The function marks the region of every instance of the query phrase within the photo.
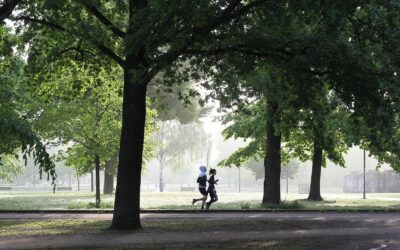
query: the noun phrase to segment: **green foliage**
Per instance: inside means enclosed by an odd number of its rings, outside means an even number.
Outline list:
[[[246,167],[252,171],[256,180],[265,178],[265,170],[264,163],[263,161],[251,159],[244,166]],[[281,179],[287,179],[285,178],[293,179],[297,173],[299,169],[299,162],[295,161],[296,160],[292,160],[287,163],[283,165],[282,164],[281,173]]]
[[[252,138],[249,146],[240,149],[221,165],[240,164],[264,151],[265,135],[253,136],[260,123],[265,125],[267,120],[273,121],[276,132],[283,136],[283,161],[290,157],[297,157],[302,160],[311,159],[312,147],[315,142],[323,148],[327,158],[344,167],[343,155],[349,146],[360,143],[361,138],[377,155],[382,155],[386,148],[393,152],[398,148],[393,141],[398,96],[395,76],[399,65],[391,59],[390,50],[398,51],[395,47],[389,48],[388,43],[399,33],[397,24],[399,16],[395,17],[392,5],[382,5],[370,2],[360,6],[354,1],[327,3],[305,3],[276,4],[273,11],[266,10],[255,19],[255,25],[245,33],[241,34],[241,40],[252,39],[248,44],[240,45],[233,44],[225,51],[208,50],[210,57],[204,64],[215,64],[215,69],[210,75],[213,80],[204,85],[215,91],[210,95],[220,101],[224,109],[239,113],[227,118],[229,122],[239,123],[245,127],[231,125],[227,130],[230,137]],[[265,117],[250,125],[243,122],[240,116],[250,122],[253,118],[245,113],[254,106],[268,102],[277,107],[273,114],[264,106]],[[395,33],[389,36],[388,30]],[[393,157],[386,155],[386,160]],[[207,47],[203,53],[207,54]]]
[[[38,136],[33,129],[26,115],[30,108],[28,101],[29,97],[26,93],[22,82],[25,77],[24,65],[21,59],[13,53],[13,46],[17,46],[17,38],[9,33],[9,32],[4,26],[0,26],[0,57],[3,59],[0,63],[0,155],[14,154],[16,149],[20,147],[23,152],[23,158],[26,159],[27,155],[32,154],[35,160],[35,164],[38,164],[40,177],[43,171],[47,173],[49,177],[55,178],[55,165],[47,152],[45,147]]]
[[[121,94],[122,84],[120,78],[121,73],[119,69],[101,65],[100,62],[92,64],[70,62],[75,66],[68,65],[62,76],[64,81],[54,83],[52,79],[58,76],[58,71],[49,75],[49,81],[43,83],[36,89],[35,93],[42,101],[37,104],[39,108],[34,124],[44,137],[51,141],[57,141],[58,143],[70,145],[66,152],[62,153],[66,159],[66,164],[75,168],[78,176],[91,171],[94,167],[94,161],[95,155],[100,155],[101,165],[118,155],[122,115],[122,99]],[[144,148],[144,159],[151,159],[155,143],[151,139],[151,134],[155,132],[155,119],[157,115],[156,111],[148,108],[148,118],[146,124],[146,142]],[[45,104],[52,99],[53,103]],[[75,87],[78,81],[80,86]]]
[[[4,156],[4,154],[0,159],[0,179],[9,182],[11,182],[13,177],[15,177],[23,173],[24,167],[22,163],[16,156],[12,155],[8,155]]]
[[[177,86],[173,87],[162,88],[162,86],[154,87],[156,85],[150,85],[148,92],[148,95],[151,101],[151,107],[157,110],[158,115],[158,119],[162,121],[175,120],[179,121],[182,124],[187,124],[192,122],[196,122],[202,117],[206,115],[210,111],[210,107],[204,107],[199,104],[200,99],[196,94],[195,96],[194,84],[190,82],[186,83],[182,83]],[[162,79],[158,79],[155,81],[162,81]]]

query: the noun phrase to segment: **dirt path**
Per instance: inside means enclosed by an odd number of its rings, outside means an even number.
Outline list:
[[[31,237],[0,237],[0,249],[62,248],[67,249],[95,248],[112,249],[130,249],[134,247],[148,249],[163,249],[168,248],[175,249],[204,248],[204,242],[212,242],[211,248],[228,248],[233,249],[247,242],[263,242],[263,244],[277,244],[283,242],[282,248],[272,248],[275,249],[321,249],[321,245],[325,249],[400,249],[400,215],[395,213],[302,213],[290,212],[292,213],[242,213],[228,214],[222,213],[142,214],[143,221],[183,221],[208,220],[222,222],[221,226],[203,231],[187,231],[183,230],[177,232],[144,230],[136,231],[109,231],[99,234],[39,236]],[[98,219],[111,220],[111,214],[0,214],[0,220],[39,219]],[[229,227],[222,223],[230,221]],[[287,244],[292,244],[293,248],[289,248]]]

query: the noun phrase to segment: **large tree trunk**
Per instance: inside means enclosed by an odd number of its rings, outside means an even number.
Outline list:
[[[281,156],[280,152],[281,148],[281,135],[277,134],[273,126],[273,119],[276,115],[277,108],[273,105],[267,103],[269,112],[268,116],[267,125],[266,155],[264,160],[265,174],[264,186],[263,203],[267,204],[278,204],[281,202],[280,191],[280,183],[281,161]]]
[[[100,159],[99,155],[96,155],[95,158],[95,174],[96,192],[96,207],[99,208],[100,208]]]
[[[103,193],[106,194],[111,194],[113,193],[114,185],[114,177],[113,172],[114,172],[112,168],[115,167],[112,165],[112,161],[111,160],[105,163],[104,178],[104,182]]]
[[[322,149],[319,145],[317,139],[314,139],[314,148],[313,152],[312,169],[311,181],[310,190],[308,198],[308,200],[316,201],[320,201],[323,200],[321,196],[320,189],[321,168],[322,164]]]
[[[140,215],[140,191],[144,134],[146,111],[146,95],[147,83],[140,84],[137,76],[134,77],[135,71],[132,65],[138,65],[136,61],[140,59],[135,56],[131,56],[126,58],[126,67],[124,70],[124,87],[122,127],[120,145],[118,169],[117,176],[117,183],[113,219],[111,227],[115,229],[136,229],[141,228]]]

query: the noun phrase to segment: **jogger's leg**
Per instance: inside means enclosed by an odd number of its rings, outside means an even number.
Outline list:
[[[211,201],[207,202],[206,209],[210,209],[208,208],[210,207],[212,203],[216,202],[218,199],[218,197],[215,191],[211,192],[210,193],[210,200]]]
[[[205,204],[207,199],[207,195],[204,195],[202,199],[202,204],[201,209],[204,209]]]

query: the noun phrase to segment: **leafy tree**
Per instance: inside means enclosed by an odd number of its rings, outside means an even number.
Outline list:
[[[253,159],[249,159],[247,163],[245,163],[245,167],[249,168],[253,173],[256,180],[261,179],[263,179],[265,175],[264,170],[263,162],[258,160]],[[299,165],[297,161],[290,160],[290,161],[282,166],[281,177],[281,179],[288,179],[286,178],[292,179],[294,178],[298,171]]]
[[[307,101],[300,97],[314,96],[311,86],[319,86],[315,90],[321,89],[324,84],[328,84],[328,89],[340,98],[346,108],[351,113],[350,118],[354,124],[364,121],[368,132],[364,134],[368,141],[380,149],[393,134],[394,115],[397,99],[396,95],[388,95],[388,89],[394,87],[393,73],[397,65],[391,64],[387,69],[378,65],[390,65],[389,50],[382,49],[388,42],[380,38],[382,34],[377,32],[380,28],[373,26],[381,21],[386,23],[382,31],[387,35],[382,38],[390,37],[386,30],[392,30],[397,26],[383,20],[389,20],[386,12],[389,7],[370,2],[361,5],[355,1],[341,1],[333,3],[303,1],[276,6],[273,18],[266,18],[268,11],[262,13],[258,25],[253,26],[255,34],[251,29],[236,40],[241,41],[252,38],[247,45],[252,44],[251,48],[242,44],[233,44],[229,49],[218,47],[212,50],[205,49],[196,52],[213,56],[206,64],[215,65],[215,72],[220,75],[220,80],[215,80],[206,86],[215,91],[214,97],[221,101],[224,108],[240,110],[246,103],[253,102],[263,96],[267,102],[266,112],[268,117],[266,125],[267,142],[265,149],[266,178],[263,202],[272,203],[280,203],[279,180],[282,133],[288,133],[287,127],[293,126],[297,117],[289,107],[302,107]],[[252,74],[257,77],[259,73],[266,65],[270,66],[267,72],[272,75],[275,88],[268,89],[270,80],[266,79],[264,88],[260,88],[262,81],[249,81],[245,76]],[[284,105],[275,97],[285,95],[292,101],[283,100]],[[286,88],[278,87],[283,80],[289,84]],[[288,106],[288,112],[281,108],[288,103],[297,104]],[[265,36],[272,36],[270,43],[266,43]],[[365,13],[374,15],[373,21],[369,19]],[[374,25],[367,28],[362,20]],[[225,52],[230,52],[233,57],[226,57]],[[251,142],[250,150],[256,144]],[[382,85],[378,82],[391,83]],[[276,76],[275,72],[282,72]],[[271,72],[270,65],[274,66]],[[224,57],[220,56],[224,52]]]
[[[170,2],[138,0],[122,1],[75,1],[61,2],[53,0],[49,0],[33,4],[27,4],[21,3],[11,18],[17,21],[22,21],[20,28],[24,32],[30,47],[29,55],[31,63],[45,63],[62,58],[61,52],[67,50],[80,51],[84,54],[91,54],[102,55],[121,67],[124,72],[122,131],[121,136],[115,205],[112,227],[122,229],[133,229],[141,227],[139,214],[140,202],[140,182],[142,161],[146,107],[146,98],[147,86],[155,76],[164,71],[174,72],[179,63],[182,56],[189,54],[189,50],[203,41],[217,36],[215,32],[218,28],[222,32],[237,19],[246,22],[250,21],[248,13],[265,2],[260,0],[245,2],[239,1],[187,1],[183,2],[177,1]]]
[[[92,164],[83,164],[80,168],[95,166],[96,186],[96,206],[100,207],[100,176],[99,174],[102,162],[112,157],[118,149],[118,140],[116,139],[120,130],[120,107],[121,101],[117,93],[113,90],[118,88],[119,82],[116,75],[109,72],[105,72],[103,68],[96,68],[91,65],[83,65],[75,64],[74,72],[80,77],[71,76],[64,78],[63,87],[58,84],[44,83],[37,89],[38,93],[47,92],[42,97],[53,100],[58,100],[56,105],[51,104],[46,108],[39,104],[41,110],[38,117],[36,126],[48,140],[57,140],[62,144],[74,143],[71,149],[71,154],[67,157],[82,157],[92,159],[78,160],[78,162],[92,162]],[[80,88],[81,94],[74,101],[68,102],[62,100],[74,92],[73,87],[78,82],[86,83],[85,86]],[[77,171],[80,172],[89,172],[93,168]],[[68,84],[72,86],[72,90],[68,89]],[[74,160],[69,160],[67,164],[71,164]]]
[[[154,135],[154,140],[159,144],[155,152],[155,157],[159,163],[159,191],[163,193],[164,189],[163,172],[165,167],[171,167],[175,166],[175,169],[180,169],[187,160],[196,161],[200,162],[204,160],[208,161],[210,145],[208,145],[209,139],[206,134],[200,123],[194,122],[187,124],[182,124],[175,120],[169,120],[169,121],[158,122],[158,130]]]
[[[35,159],[35,164],[38,164],[40,176],[45,172],[54,180],[56,176],[55,171],[55,166],[51,158],[47,152],[45,146],[31,126],[26,114],[29,110],[29,105],[28,97],[25,93],[25,89],[21,83],[25,77],[23,61],[13,52],[13,47],[17,45],[17,38],[9,33],[11,32],[5,27],[0,24],[0,58],[3,58],[0,62],[0,160],[5,154],[6,158],[5,161],[9,162],[8,166],[15,166],[15,164],[11,164],[10,159],[7,155],[14,155],[17,148],[20,147],[23,153],[23,157],[25,160],[28,154],[32,154]]]
[[[100,186],[99,173],[101,168],[105,167],[105,175],[104,188],[107,193],[112,193],[114,175],[116,171],[116,166],[118,147],[118,137],[121,127],[121,109],[122,99],[117,90],[122,86],[116,69],[108,68],[107,72],[101,64],[92,65],[82,64],[73,64],[74,70],[64,74],[64,81],[58,85],[49,81],[48,84],[44,83],[37,90],[38,95],[45,99],[57,100],[57,105],[49,104],[47,108],[43,108],[43,104],[39,104],[41,111],[36,125],[48,140],[55,140],[63,144],[74,143],[66,152],[66,164],[76,168],[78,175],[82,175],[95,169],[96,197],[96,206],[100,207]],[[146,133],[152,133],[154,129],[153,120],[155,112],[149,109],[150,113]],[[152,150],[152,143],[150,139],[145,147],[144,156],[149,158]],[[78,92],[73,87],[80,82]]]
[[[194,148],[198,149],[198,144],[206,140],[200,140],[204,137],[204,131],[198,123],[201,117],[208,113],[209,107],[200,106],[200,99],[196,98],[188,99],[190,91],[193,91],[193,82],[186,83],[182,83],[175,87],[161,91],[155,88],[149,88],[149,96],[153,101],[151,105],[157,110],[158,118],[158,130],[154,135],[155,141],[159,142],[155,155],[159,163],[159,191],[162,192],[165,184],[163,180],[163,171],[166,166],[175,165],[177,170],[182,167],[189,153],[192,157]],[[194,140],[194,138],[199,139],[199,141]],[[155,92],[159,92],[157,96]]]
[[[13,177],[15,177],[19,175],[23,172],[23,165],[21,161],[15,156],[11,155],[1,156],[0,167],[0,179],[9,182],[11,182]]]
[[[192,97],[195,86],[191,81],[181,83],[177,86],[160,89],[163,86],[150,85],[148,95],[150,99],[150,107],[156,109],[158,116],[158,120],[163,121],[167,121],[176,120],[183,124],[187,124],[193,122],[197,122],[200,118],[204,116],[209,112],[210,108],[199,104],[203,101],[198,97]]]
[[[387,129],[384,138],[371,130],[368,138],[390,139],[392,118],[392,103],[397,98],[395,94],[385,95],[392,85],[378,85],[383,73],[387,79],[393,80],[393,67],[378,67],[386,64],[385,57],[389,55],[385,43],[377,41],[374,29],[382,18],[373,19],[373,28],[361,28],[361,45],[348,40],[357,33],[350,29],[351,25],[349,18],[357,17],[357,24],[367,19],[368,15],[357,16],[361,5],[359,1],[291,1],[277,2],[256,0],[245,2],[239,1],[175,1],[171,2],[136,0],[126,2],[92,1],[74,1],[62,2],[49,0],[30,5],[21,3],[12,19],[24,21],[21,29],[29,40],[31,63],[38,64],[61,58],[59,51],[68,50],[80,51],[84,54],[101,54],[120,65],[124,72],[124,97],[117,193],[112,228],[139,228],[140,177],[144,134],[147,86],[161,71],[177,77],[175,80],[191,77],[199,80],[197,72],[192,72],[192,65],[196,64],[198,70],[217,73],[230,66],[222,67],[226,62],[216,55],[232,53],[245,69],[257,69],[260,63],[265,67],[265,60],[293,78],[296,84],[319,76],[331,86],[358,117],[364,117],[369,128]],[[268,124],[267,161],[267,178],[274,176],[266,182],[265,202],[279,202],[278,190],[280,166],[280,135],[272,122]],[[387,18],[384,8],[393,8],[390,3],[382,4],[368,1],[362,4],[362,11],[377,17],[375,11]],[[280,115],[275,103],[270,104],[267,111]],[[184,59],[191,59],[188,70],[181,70]],[[299,94],[306,93],[307,88],[303,86]],[[155,84],[170,85],[176,81]],[[242,98],[237,98],[230,105],[237,103]],[[244,67],[249,60],[253,66]],[[388,22],[390,27],[397,27]]]

